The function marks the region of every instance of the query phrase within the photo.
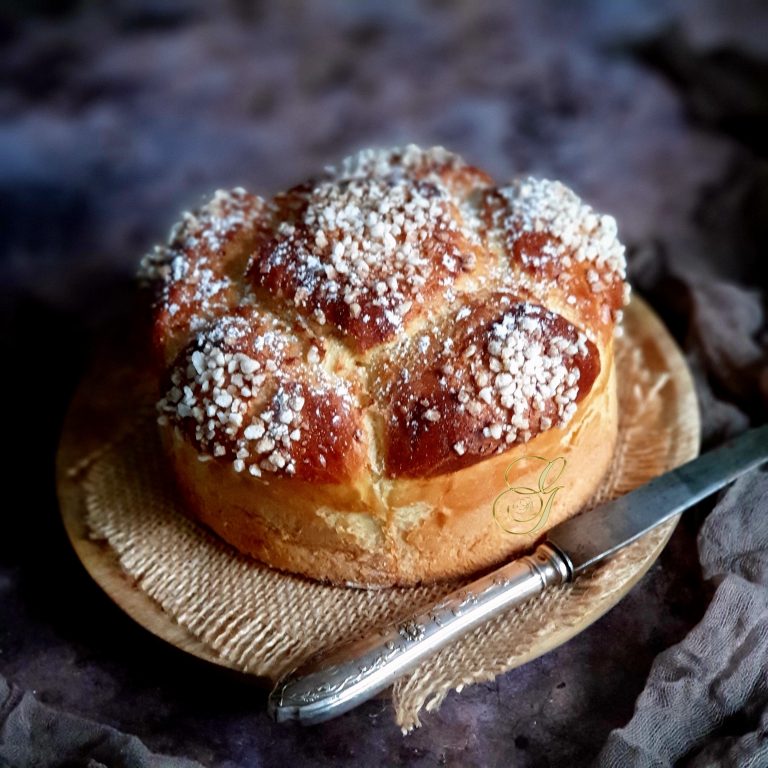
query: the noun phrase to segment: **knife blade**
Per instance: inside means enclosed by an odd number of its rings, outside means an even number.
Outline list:
[[[650,481],[627,494],[565,521],[550,529],[546,540],[567,557],[571,571],[575,575],[611,556],[653,529],[674,517],[768,459],[768,425],[747,431],[734,440]]]
[[[663,475],[621,497],[554,526],[532,554],[513,561],[448,595],[436,604],[422,608],[405,621],[315,655],[282,677],[269,695],[268,712],[273,719],[311,724],[326,721],[343,713],[376,695],[439,649],[498,614],[533,597],[549,587],[566,582],[609,557],[768,459],[768,425],[750,430],[735,439]]]

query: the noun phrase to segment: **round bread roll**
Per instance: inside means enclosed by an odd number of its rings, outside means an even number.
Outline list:
[[[486,174],[443,149],[407,148],[362,151],[316,178],[267,200],[240,189],[217,192],[205,207],[183,216],[167,242],[144,258],[140,274],[155,287],[153,338],[162,370],[158,422],[187,510],[239,550],[279,569],[343,585],[408,585],[468,575],[528,549],[551,526],[577,513],[599,484],[610,462],[618,432],[613,342],[628,295],[623,246],[617,241],[615,220],[596,213],[561,183],[525,177],[500,187]]]

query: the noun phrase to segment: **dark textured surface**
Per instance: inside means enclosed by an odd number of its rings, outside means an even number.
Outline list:
[[[588,764],[613,728],[628,721],[655,654],[683,637],[704,612],[711,590],[701,578],[693,537],[710,503],[689,514],[652,570],[618,607],[566,646],[519,670],[454,695],[411,736],[401,737],[386,702],[373,702],[331,724],[305,731],[273,725],[264,715],[265,693],[246,681],[186,657],[136,627],[91,583],[70,551],[58,520],[52,476],[56,440],[66,404],[88,354],[89,339],[130,302],[135,261],[166,230],[178,211],[218,185],[239,184],[268,193],[362,145],[412,141],[445,144],[502,178],[525,171],[564,179],[591,203],[617,216],[635,280],[684,346],[696,373],[708,445],[749,420],[764,420],[768,377],[765,364],[765,285],[757,279],[768,241],[768,51],[763,3],[462,3],[456,2],[212,3],[124,1],[99,11],[94,3],[4,5],[0,32],[0,238],[4,329],[2,344],[7,494],[0,537],[0,673],[54,706],[136,733],[153,749],[191,757],[211,766],[356,765],[556,766]],[[697,321],[704,307],[723,306],[716,320]],[[733,332],[750,342],[728,345]]]

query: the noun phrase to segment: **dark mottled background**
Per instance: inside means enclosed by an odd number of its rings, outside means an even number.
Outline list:
[[[52,478],[55,447],[65,406],[88,356],[91,338],[130,304],[136,259],[163,236],[178,212],[215,187],[240,184],[268,194],[361,146],[408,142],[444,144],[503,179],[522,171],[562,178],[595,206],[617,216],[636,288],[653,302],[685,349],[697,378],[707,446],[765,416],[768,388],[765,316],[768,231],[768,5],[760,2],[437,2],[265,2],[17,0],[0,4],[0,250],[5,492],[0,529],[0,672],[41,700],[137,734],[154,750],[193,757],[210,766],[359,765],[542,766],[585,765],[595,756],[610,730],[627,722],[655,654],[680,639],[702,614],[711,591],[701,578],[695,547],[696,530],[710,503],[688,515],[655,567],[618,607],[569,644],[530,665],[453,696],[405,739],[394,725],[388,703],[379,700],[320,728],[302,730],[270,724],[264,713],[265,694],[247,682],[186,657],[134,626],[89,580],[69,550],[59,522]]]

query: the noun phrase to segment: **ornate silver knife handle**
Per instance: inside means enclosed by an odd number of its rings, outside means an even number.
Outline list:
[[[530,555],[514,561],[450,594],[440,602],[396,625],[358,640],[316,655],[281,679],[269,696],[268,713],[279,722],[294,720],[306,724],[319,723],[346,712],[381,691],[452,640],[503,611],[528,600],[550,586],[568,581],[572,575],[570,563],[558,550],[548,544],[542,544]]]
[[[277,721],[295,720],[308,724],[321,722],[343,713],[382,690],[447,643],[499,613],[529,599],[550,586],[564,582],[608,558],[746,472],[768,461],[768,425],[751,429],[727,443],[659,477],[621,497],[561,522],[547,532],[547,540],[531,555],[512,562],[447,596],[444,600],[394,627],[314,657],[280,680],[270,696],[268,710]]]

